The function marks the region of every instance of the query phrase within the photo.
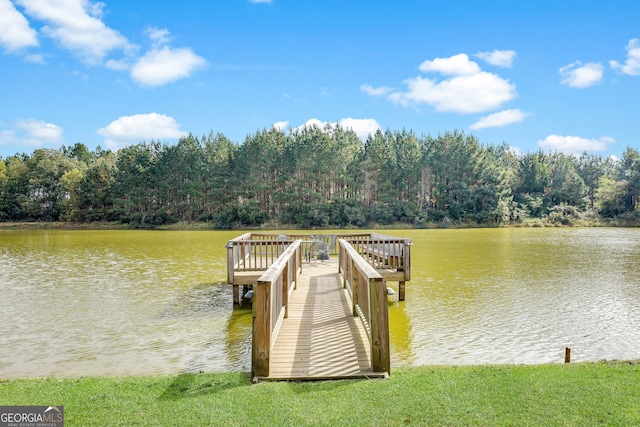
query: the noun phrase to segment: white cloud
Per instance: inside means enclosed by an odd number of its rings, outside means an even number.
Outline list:
[[[137,48],[117,31],[106,26],[101,20],[103,3],[91,3],[87,0],[17,0],[17,3],[25,8],[25,13],[34,18],[44,21],[48,24],[42,27],[42,33],[56,40],[65,48],[75,53],[84,61],[90,64],[100,63],[112,50],[122,50],[129,55]]]
[[[159,49],[153,49],[148,52],[135,63],[131,70],[131,77],[137,82],[145,86],[160,86],[181,79],[189,77],[193,71],[204,66],[206,63],[205,59],[193,53],[191,49],[187,48],[179,48],[175,49],[165,46]]]
[[[509,152],[510,152],[514,155],[512,156],[518,157],[522,155],[523,154],[522,150],[518,147],[513,146],[509,146]]]
[[[305,128],[317,127],[323,130],[326,125],[332,127],[338,124],[345,130],[351,130],[362,140],[366,139],[369,134],[374,134],[377,130],[381,128],[377,121],[373,119],[363,119],[345,118],[335,122],[323,122],[316,118],[308,119],[303,125],[297,127],[292,131],[299,131]]]
[[[374,87],[367,84],[360,87],[361,91],[367,93],[371,96],[386,96],[395,104],[418,107],[422,104],[430,105],[440,112],[451,112],[464,114],[491,111],[499,108],[505,103],[512,100],[516,97],[516,88],[514,84],[496,74],[483,71],[476,62],[470,61],[467,54],[460,54],[447,58],[437,58],[425,61],[419,67],[422,72],[432,72],[442,74],[445,78],[430,78],[419,76],[404,80],[408,88],[402,92],[386,86]]]
[[[372,119],[362,119],[345,118],[339,121],[339,123],[344,129],[349,129],[353,130],[359,138],[363,140],[366,139],[369,134],[375,134],[376,131],[381,128],[379,124],[376,120]]]
[[[11,130],[1,130],[0,133],[0,146],[5,145],[12,145],[17,143],[17,139],[15,135],[15,131]]]
[[[489,52],[478,52],[475,56],[483,60],[492,65],[507,68],[511,68],[514,60],[517,54],[514,50],[496,50]]]
[[[278,121],[280,122],[276,122],[271,126],[275,129],[282,131],[286,130],[287,126],[289,125],[289,121]]]
[[[57,125],[34,119],[30,119],[26,120],[23,120],[16,122],[16,127],[25,131],[33,139],[45,141],[57,141],[61,140],[63,129]]]
[[[425,72],[437,72],[444,75],[473,75],[481,72],[481,70],[477,63],[470,61],[468,55],[463,53],[446,58],[436,58],[433,60],[425,60],[419,67],[420,71]]]
[[[171,39],[169,30],[165,28],[149,27],[144,31],[152,41],[155,46],[161,46],[167,44]]]
[[[101,19],[103,15],[104,11],[105,3],[99,2],[95,2],[97,3],[90,3],[86,4],[88,14],[93,17],[97,19]]]
[[[122,71],[127,70],[131,67],[130,60],[126,59],[114,60],[116,59],[110,59],[105,62],[105,67],[112,70],[118,71]]]
[[[519,109],[509,109],[494,113],[482,118],[470,126],[471,129],[479,129],[495,127],[503,127],[510,124],[522,122],[529,114],[523,112]]]
[[[626,48],[627,52],[627,58],[624,64],[614,60],[610,61],[609,63],[612,68],[623,74],[634,76],[640,75],[640,39],[636,38],[630,40]]]
[[[308,120],[303,124],[293,130],[301,130],[305,128],[317,127],[321,129],[323,128],[325,124],[331,124],[327,121],[328,122],[323,122],[316,118],[313,118]]]
[[[0,46],[3,46],[6,51],[11,52],[16,52],[22,49],[38,45],[37,32],[30,27],[27,20],[14,6],[9,0],[0,0]]]
[[[144,31],[151,41],[152,48],[142,56],[138,56],[139,46],[132,44],[122,34],[106,25],[102,20],[104,3],[87,0],[14,0],[23,7],[27,16],[44,22],[40,32],[57,41],[61,47],[76,54],[83,61],[91,65],[101,64],[109,69],[119,71],[130,70],[131,79],[144,86],[158,86],[189,77],[194,70],[205,65],[206,61],[188,48],[172,48],[166,45],[171,39],[171,34],[167,28],[149,27]],[[29,27],[29,22],[13,5],[9,0],[0,0],[0,46],[4,46],[6,50],[16,50],[38,44],[37,33]],[[43,63],[43,56],[34,54],[24,58],[30,62]],[[107,58],[115,51],[119,51],[123,54],[116,58]]]
[[[63,129],[59,126],[39,120],[33,119],[21,119],[15,121],[12,129],[0,131],[0,145],[12,145],[31,149],[46,146],[57,146],[63,143]]]
[[[372,85],[364,84],[360,86],[360,90],[370,95],[371,96],[383,96],[388,94],[392,92],[394,90],[391,88],[386,86],[382,86],[375,89]]]
[[[114,149],[120,148],[130,143],[136,143],[143,140],[160,139],[174,139],[188,134],[181,130],[178,122],[173,118],[164,114],[152,113],[148,114],[138,114],[130,116],[123,116],[112,122],[108,126],[98,129],[97,133],[105,137],[105,143],[109,148]]]
[[[536,143],[542,150],[559,151],[577,154],[586,151],[606,151],[609,145],[615,142],[615,139],[606,136],[599,139],[590,139],[574,136],[549,135],[544,140],[540,140]]]
[[[406,106],[424,104],[432,105],[437,111],[443,112],[466,113],[475,113],[488,111],[499,108],[505,103],[515,98],[516,94],[515,86],[495,74],[484,72],[474,74],[458,76],[441,81],[418,77],[404,81],[408,87],[407,92],[393,92],[389,96],[392,101]]]
[[[561,83],[570,87],[577,88],[584,88],[592,86],[598,83],[603,79],[604,67],[601,63],[587,63],[583,65],[580,61],[576,61],[568,65],[560,68],[559,72],[562,77]]]
[[[44,56],[41,54],[28,54],[24,56],[24,60],[28,62],[39,64],[44,64]]]

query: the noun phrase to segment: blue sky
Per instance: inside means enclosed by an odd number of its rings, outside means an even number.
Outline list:
[[[275,126],[289,131],[305,124],[329,122],[352,128],[363,138],[378,128],[395,130],[410,129],[419,135],[461,130],[474,135],[485,145],[505,142],[521,152],[558,150],[620,156],[627,146],[640,149],[640,1],[461,1],[392,1],[276,0],[177,1],[0,0],[0,156],[81,142],[93,149],[97,146],[114,149],[155,138],[171,143],[188,132],[198,135],[221,132],[237,143],[257,130]]]

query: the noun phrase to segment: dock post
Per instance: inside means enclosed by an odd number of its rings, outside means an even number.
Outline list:
[[[234,284],[233,287],[233,304],[237,305],[240,303],[239,296],[239,285]]]
[[[390,355],[389,332],[389,322],[387,300],[387,288],[383,279],[380,276],[379,279],[369,278],[369,292],[371,317],[372,317],[370,325],[371,331],[371,356],[372,368],[374,372],[385,372],[390,375]]]
[[[405,299],[405,281],[400,281],[399,284],[399,301],[404,301]]]
[[[254,288],[254,294],[252,308],[253,319],[252,322],[252,377],[268,377],[270,368],[271,342],[271,290],[272,284],[269,280],[264,282],[259,280],[257,284]]]

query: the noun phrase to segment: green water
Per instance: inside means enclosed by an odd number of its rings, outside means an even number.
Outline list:
[[[250,306],[233,309],[231,287],[226,284],[226,242],[240,232],[202,231],[4,231],[0,231],[0,379],[17,377],[144,374],[226,370],[250,370]],[[389,298],[392,365],[563,362],[565,347],[572,347],[572,360],[628,359],[640,357],[640,229],[577,229],[396,230],[385,233],[412,238],[412,276],[404,302]]]

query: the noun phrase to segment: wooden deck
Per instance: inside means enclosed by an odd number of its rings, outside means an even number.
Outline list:
[[[227,282],[233,285],[233,303],[239,303],[241,286],[244,293],[252,286],[252,347],[251,372],[254,380],[307,380],[387,377],[390,372],[389,324],[386,280],[398,281],[398,300],[404,300],[405,282],[410,280],[410,239],[388,236],[372,233],[318,235],[258,233],[246,233],[227,242]],[[331,260],[320,260],[331,255]]]
[[[282,323],[272,351],[269,376],[258,378],[262,380],[306,380],[385,377],[387,373],[373,372],[371,362],[369,341],[363,325],[359,318],[352,315],[351,303],[338,271],[337,261],[335,257],[327,261],[305,263],[298,279],[297,289],[290,296],[288,316]]]

